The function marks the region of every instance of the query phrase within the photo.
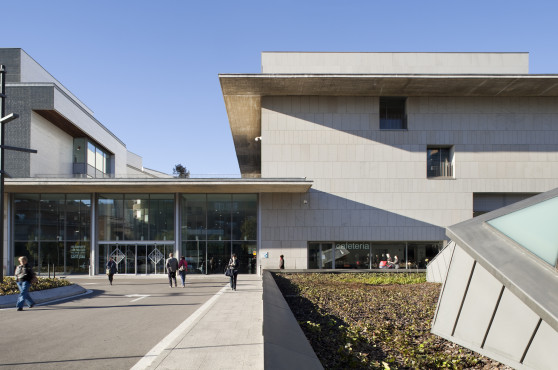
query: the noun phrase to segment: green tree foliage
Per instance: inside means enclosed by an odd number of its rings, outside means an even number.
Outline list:
[[[173,170],[173,175],[178,178],[188,178],[190,177],[190,173],[187,169],[186,167],[181,164],[176,164]]]

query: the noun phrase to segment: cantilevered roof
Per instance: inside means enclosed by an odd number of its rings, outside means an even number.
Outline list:
[[[306,193],[312,185],[312,181],[301,178],[277,179],[181,179],[174,178],[168,179],[64,179],[39,178],[23,178],[19,179],[5,179],[5,191],[21,193],[29,192],[38,193],[83,193],[98,192],[113,193],[117,192],[128,193],[262,193]]]
[[[400,96],[414,97],[427,96],[470,97],[558,97],[558,75],[476,75],[398,74],[220,74],[219,77],[241,172],[242,174],[260,174],[260,143],[253,140],[261,134],[261,97],[266,96]]]
[[[522,213],[531,209],[537,209],[540,205],[548,204],[555,208],[558,203],[554,201],[558,196],[558,189],[535,196],[447,228],[447,235],[453,240],[532,310],[558,332],[558,296],[555,292],[558,285],[558,270],[550,262],[546,261],[536,251],[530,251],[528,245],[523,245],[489,224],[495,220],[502,219],[517,212]],[[553,230],[546,232],[545,237],[552,235],[554,248],[558,242],[558,234],[554,225],[552,225]],[[526,223],[515,227],[529,228],[529,224]],[[549,224],[555,224],[555,216]],[[527,212],[532,216],[533,212]]]

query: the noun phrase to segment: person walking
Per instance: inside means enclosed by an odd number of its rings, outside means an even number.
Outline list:
[[[188,264],[187,263],[184,256],[181,256],[181,258],[178,265],[178,269],[182,282],[182,288],[186,287],[185,286],[185,282],[187,269]]]
[[[228,264],[228,268],[233,271],[230,277],[230,285],[232,290],[236,291],[236,285],[237,281],[238,269],[239,263],[236,254],[233,254]]]
[[[285,266],[284,255],[280,255],[279,268],[280,269],[285,269]]]
[[[36,279],[36,276],[30,265],[29,267],[27,256],[22,256],[18,258],[20,265],[16,267],[14,275],[16,278],[17,285],[20,291],[16,305],[18,311],[23,311],[23,306],[26,301],[30,309],[35,305],[35,303],[29,294],[29,289],[32,281]]]
[[[169,282],[171,289],[173,286],[172,282],[174,281],[175,288],[176,286],[177,288],[176,272],[178,269],[178,263],[177,259],[173,257],[173,253],[169,253],[169,257],[166,261],[166,266],[168,274]]]
[[[109,260],[106,265],[106,273],[107,273],[110,285],[113,285],[113,278],[114,274],[118,272],[117,267],[117,265],[112,256],[111,258],[110,256]]]

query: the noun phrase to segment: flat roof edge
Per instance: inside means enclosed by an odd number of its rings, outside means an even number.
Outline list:
[[[74,193],[113,192],[136,193],[142,192],[159,193],[291,193],[305,193],[311,188],[313,181],[301,178],[297,179],[188,179],[166,178],[118,179],[62,179],[35,178],[31,179],[5,179],[5,191],[12,193],[24,193],[28,192],[39,193]]]

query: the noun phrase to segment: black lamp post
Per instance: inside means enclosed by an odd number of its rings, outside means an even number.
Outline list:
[[[17,114],[11,113],[5,116],[5,101],[6,97],[5,88],[5,81],[6,71],[4,65],[0,65],[0,83],[1,87],[0,96],[0,173],[0,264],[0,282],[3,282],[4,272],[4,239],[5,235],[4,230],[4,180],[6,175],[5,168],[5,150],[13,150],[34,153],[38,152],[35,150],[15,147],[5,146],[5,124],[20,117]]]

